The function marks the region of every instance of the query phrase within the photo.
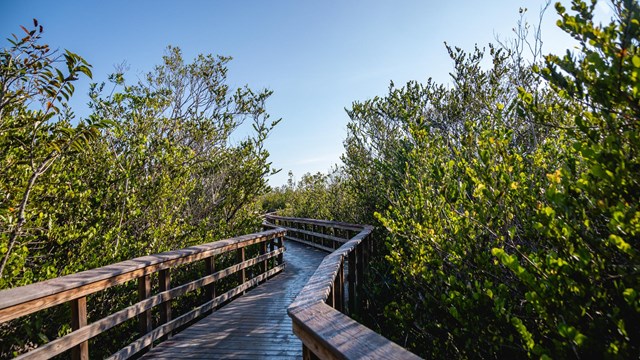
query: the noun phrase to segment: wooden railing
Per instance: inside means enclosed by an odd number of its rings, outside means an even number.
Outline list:
[[[88,340],[130,319],[138,319],[141,337],[112,355],[112,359],[126,359],[157,342],[161,338],[169,336],[176,329],[213,310],[220,305],[284,269],[283,255],[284,251],[283,240],[285,229],[275,229],[169,252],[137,258],[107,266],[49,280],[21,287],[0,291],[0,324],[67,302],[71,308],[72,332],[19,356],[20,359],[46,359],[70,350],[74,359],[89,359]],[[138,302],[89,324],[87,318],[87,296],[130,281],[138,281]],[[207,301],[182,315],[172,319],[172,299],[204,287]],[[175,287],[171,287],[171,271],[177,267],[199,261],[204,262],[205,274],[197,279]],[[237,286],[221,294],[216,294],[216,282],[237,273]],[[234,264],[220,270],[216,269],[216,258],[225,254],[235,258]],[[160,318],[155,329],[152,323],[152,310],[155,306],[159,308]],[[158,292],[152,295],[151,276],[158,281]],[[245,258],[247,253],[256,254],[250,258]]]
[[[367,225],[357,225],[338,222],[282,217],[270,214],[266,216],[266,222],[287,230],[286,239],[301,242],[331,252],[324,259],[314,274],[288,309],[288,313],[292,320],[293,332],[303,341],[303,358],[308,359],[318,358],[327,359],[360,359],[364,358],[387,359],[420,359],[417,356],[352,319],[348,315],[356,316],[363,310],[361,292],[364,272],[372,251],[371,233],[373,228]]]

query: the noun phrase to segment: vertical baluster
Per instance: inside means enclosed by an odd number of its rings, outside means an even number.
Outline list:
[[[263,255],[267,253],[267,241],[264,241],[260,243],[261,249],[261,254]],[[266,273],[268,270],[268,260],[264,260],[262,266],[262,273]]]
[[[349,315],[353,317],[355,313],[356,309],[356,252],[357,246],[348,255],[348,307]]]
[[[321,242],[322,239],[317,237],[315,234],[316,232],[316,228],[315,224],[310,224],[306,226],[311,228],[307,230],[310,231],[314,234],[312,235],[310,235],[310,239],[312,242],[317,244],[317,243]]]
[[[282,249],[284,246],[284,236],[278,236],[277,239],[277,243],[278,249]],[[284,263],[283,252],[282,252],[278,255],[277,260],[278,265],[280,265]]]
[[[238,249],[237,250],[237,263],[241,263],[245,261],[245,248],[243,247]],[[244,284],[246,280],[246,270],[244,267],[239,273],[238,278],[239,283],[240,281],[240,285]],[[242,294],[246,293],[243,290]]]
[[[335,308],[335,283],[334,283],[331,289],[328,297],[326,301],[326,304],[334,308]]]
[[[338,311],[343,312],[344,310],[343,304],[344,302],[344,259],[342,257],[341,262],[335,282],[334,287],[335,297],[336,295],[335,307]]]
[[[327,228],[323,225],[321,225],[320,228],[320,232],[324,235],[328,234],[327,233]],[[327,238],[322,237],[321,239],[321,243],[324,247],[327,240],[325,239]]]
[[[148,274],[138,278],[138,300],[141,301],[147,299],[151,294],[151,276]],[[139,328],[140,336],[144,335],[152,330],[152,317],[151,310],[147,310],[139,315],[138,316]]]
[[[312,239],[309,238],[308,234],[304,233],[300,233],[302,239],[306,241],[312,242]],[[299,222],[297,227],[302,230],[306,230],[306,224],[300,223]]]
[[[71,312],[72,318],[71,324],[74,331],[79,329],[87,325],[87,314],[86,297],[81,297],[70,302],[71,306]],[[72,348],[72,360],[89,360],[88,347],[88,341],[85,341]]]
[[[333,294],[334,302],[333,306],[336,310],[340,311],[340,269],[338,269],[338,273],[337,273],[333,283]]]
[[[269,240],[269,251],[272,252],[275,250],[275,238],[273,238]],[[273,266],[277,266],[277,262],[276,264]]]
[[[159,291],[162,292],[169,290],[171,286],[170,287],[171,276],[170,269],[164,269],[159,271]],[[160,304],[160,324],[164,324],[171,320],[171,300],[169,300]],[[171,337],[169,333],[166,337],[163,337],[163,340]]]
[[[205,259],[205,269],[206,275],[210,275],[214,273],[215,273],[215,257],[213,254],[212,256]],[[214,282],[206,286],[206,300],[208,301],[216,298],[216,282]]]
[[[363,277],[364,267],[363,263],[364,259],[363,251],[364,245],[361,241],[361,243],[357,245],[355,250],[356,252],[356,298],[357,304],[355,305],[357,314],[361,316],[362,310],[362,305],[363,298],[360,293],[363,282]]]

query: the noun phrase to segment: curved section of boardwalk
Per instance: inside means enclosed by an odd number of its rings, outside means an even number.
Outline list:
[[[291,320],[287,314],[287,308],[307,282],[327,253],[304,245],[289,241],[286,245],[285,258],[286,267],[284,272],[276,276],[205,318],[151,350],[142,358],[149,359],[262,359],[290,359],[302,357],[302,343],[292,332]]]

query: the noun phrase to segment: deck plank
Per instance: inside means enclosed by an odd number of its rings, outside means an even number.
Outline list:
[[[307,282],[327,253],[311,247],[290,241],[285,243],[285,271],[237,299],[154,348],[143,356],[144,359],[302,359],[302,342],[293,334],[291,320],[287,314],[287,308]]]

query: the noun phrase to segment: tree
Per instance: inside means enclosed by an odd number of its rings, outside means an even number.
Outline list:
[[[61,158],[72,152],[81,151],[92,141],[99,136],[99,129],[109,124],[103,121],[84,121],[72,126],[73,113],[67,108],[67,102],[74,92],[73,82],[81,75],[91,76],[90,65],[79,56],[67,50],[59,56],[46,45],[40,44],[43,28],[34,18],[32,31],[22,27],[26,35],[21,38],[15,35],[7,41],[12,45],[0,53],[0,162],[0,253],[2,257],[0,264],[0,288],[31,281],[17,276],[24,272],[24,265],[33,244],[33,235],[46,231],[47,218],[32,203],[33,198],[41,195],[39,186],[43,176]],[[54,66],[62,60],[67,69],[62,70]],[[9,278],[20,279],[15,282]]]
[[[74,91],[73,83],[82,74],[91,76],[90,66],[80,57],[68,51],[59,56],[40,43],[42,30],[34,20],[36,28],[21,39],[14,37],[9,48],[2,51],[0,115],[0,252],[2,256],[0,288],[19,286],[140,256],[189,246],[259,230],[261,221],[257,200],[267,189],[266,177],[273,172],[264,143],[273,127],[280,121],[270,121],[265,105],[272,91],[255,91],[247,86],[232,90],[227,83],[227,64],[232,58],[201,54],[190,62],[185,61],[179,48],[169,47],[161,63],[139,81],[129,84],[123,72],[110,75],[110,89],[106,83],[92,84],[90,92],[90,116],[76,123],[67,102]],[[71,331],[64,309],[53,308],[0,326],[0,357],[12,356]],[[100,316],[129,303],[130,292],[125,285],[92,295],[91,316]],[[100,343],[96,357],[106,355],[128,343],[128,335],[136,331],[121,331],[91,340]],[[189,307],[191,298],[186,296],[176,311]],[[174,275],[179,279],[183,272],[196,269],[178,270]],[[57,63],[65,65],[65,70],[56,68]]]
[[[607,25],[594,25],[594,2],[572,1],[572,14],[558,4],[559,25],[579,42],[578,50],[562,56],[547,56],[545,63],[522,64],[522,56],[489,47],[492,66],[486,70],[479,65],[485,53],[478,49],[470,54],[448,47],[454,63],[452,87],[412,82],[400,89],[392,85],[387,96],[354,104],[350,110],[349,136],[345,142],[346,172],[355,180],[354,194],[387,232],[385,263],[374,268],[371,288],[377,301],[374,312],[385,313],[378,325],[384,334],[427,357],[607,357],[636,358],[640,352],[640,315],[638,237],[640,167],[638,163],[639,66],[640,13],[637,1],[612,1],[617,16]]]
[[[530,351],[539,354],[549,353],[580,357],[600,354],[611,357],[632,358],[639,356],[640,328],[640,279],[639,196],[640,160],[638,152],[640,148],[640,84],[637,79],[640,66],[640,5],[635,1],[612,1],[615,16],[609,24],[599,25],[594,24],[595,2],[572,1],[571,14],[559,3],[556,8],[561,17],[557,24],[579,42],[579,53],[548,57],[541,73],[564,104],[563,114],[568,120],[566,139],[558,144],[561,151],[559,164],[548,174],[545,189],[545,201],[534,218],[534,225],[543,238],[540,244],[521,253],[496,248],[493,252],[517,275],[530,307],[523,320],[535,313],[537,322],[522,320],[532,334]],[[539,119],[549,118],[548,111],[536,111],[528,107]],[[525,100],[531,100],[530,94],[523,94]],[[532,261],[521,261],[526,257]]]

